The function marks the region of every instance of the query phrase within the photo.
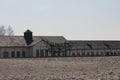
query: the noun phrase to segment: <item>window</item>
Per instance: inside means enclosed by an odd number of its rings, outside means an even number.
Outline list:
[[[85,52],[82,52],[82,56],[85,56]]]
[[[96,56],[99,56],[99,52],[96,52]]]
[[[41,56],[44,56],[44,52],[45,51],[41,50],[40,51]]]
[[[39,49],[37,49],[36,52],[36,56],[39,57]]]
[[[111,56],[114,56],[114,53],[112,52],[110,52]]]
[[[91,52],[91,56],[94,56],[94,52]]]
[[[41,51],[39,52],[43,54],[44,53],[43,50],[39,50]]]
[[[48,50],[45,50],[46,55],[48,52]]]
[[[3,52],[3,57],[6,58],[8,57],[8,52]]]
[[[117,56],[117,54],[118,53],[114,52],[114,55]]]
[[[17,51],[17,57],[20,57],[20,51]]]
[[[22,57],[25,57],[25,51],[22,51]]]
[[[80,52],[77,52],[77,56],[80,56]]]
[[[105,55],[108,56],[109,56],[109,52],[105,52]]]
[[[11,53],[11,57],[15,57],[15,52],[13,50]]]
[[[72,56],[75,56],[75,52],[72,52]]]
[[[87,56],[91,55],[89,54],[91,53],[87,52]]]
[[[45,56],[48,56],[48,50],[45,50]]]
[[[120,51],[119,50],[118,55],[120,55]]]

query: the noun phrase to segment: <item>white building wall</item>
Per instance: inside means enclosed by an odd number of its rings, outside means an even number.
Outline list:
[[[19,50],[20,54],[20,57],[22,57],[22,53],[24,50],[25,54],[25,57],[29,57],[29,49],[27,48],[21,47],[17,48],[13,47],[7,47],[9,48],[5,47],[1,47],[3,48],[0,48],[0,57],[3,58],[4,56],[4,52],[8,52],[8,57],[11,57],[11,53],[14,52],[15,53],[15,57],[17,57],[17,53]]]
[[[17,57],[17,53],[19,50],[20,54],[20,57],[22,57],[22,51],[26,52],[25,53],[25,57],[40,57],[41,55],[40,54],[40,50],[44,50],[43,54],[44,53],[43,55],[45,55],[45,50],[47,50],[49,46],[50,45],[48,45],[42,41],[38,42],[35,46],[29,48],[25,47],[18,47],[20,48],[15,47],[11,47],[7,48],[7,47],[2,48],[4,47],[0,48],[0,57],[3,58],[3,56],[4,52],[8,52],[8,57],[12,57],[11,54],[12,51],[16,52],[15,53],[15,57]],[[116,55],[119,55],[120,57],[120,49],[110,49],[112,50],[108,49],[103,49],[99,50],[74,50],[68,51],[67,56],[105,56],[108,51],[109,53],[110,56]],[[39,50],[39,56],[36,55],[36,50]],[[48,56],[51,56],[50,52],[48,52]],[[62,54],[59,55],[62,56]]]
[[[69,53],[69,50],[67,54],[69,54],[71,56],[105,56],[108,51],[109,55],[108,53],[109,56],[116,55],[120,55],[120,49],[110,49],[112,50],[108,49],[103,49],[99,50],[71,50]]]
[[[47,50],[49,46],[49,44],[48,46],[45,42],[41,41],[39,42],[35,45],[33,47],[33,57],[38,57],[36,53],[36,50],[39,50],[39,56],[42,56],[40,54],[40,50],[43,50],[43,55],[45,55],[45,50]],[[48,52],[48,57],[50,55]]]

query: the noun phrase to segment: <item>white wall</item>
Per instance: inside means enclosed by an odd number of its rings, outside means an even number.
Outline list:
[[[47,50],[49,46],[49,45],[44,42],[45,41],[41,41],[39,42],[35,45],[33,47],[33,57],[37,57],[36,54],[36,50],[39,50],[39,54],[40,54],[40,50]]]
[[[25,57],[29,57],[29,49],[24,47],[14,48],[16,47],[11,47],[7,48],[5,47],[3,48],[4,47],[0,48],[0,57],[3,58],[3,54],[4,52],[8,52],[8,57],[11,57],[11,52],[14,51],[15,53],[15,57],[17,57],[17,51],[21,52],[20,53],[20,57],[22,57],[22,51],[25,51]]]
[[[110,50],[105,49],[101,50],[72,50],[66,54],[71,56],[75,54],[75,56],[79,55],[82,56],[84,55],[87,56],[89,52],[89,56],[105,56],[105,53],[108,52],[112,52],[113,54],[114,56],[114,54],[119,55],[120,55],[120,49],[112,49]],[[112,55],[111,53],[110,55]],[[85,54],[83,54],[83,53],[84,53]]]

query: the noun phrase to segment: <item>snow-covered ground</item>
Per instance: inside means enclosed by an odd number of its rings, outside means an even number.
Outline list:
[[[0,59],[0,80],[120,80],[120,56],[115,56],[113,57],[73,57],[55,58],[31,58],[9,59]]]

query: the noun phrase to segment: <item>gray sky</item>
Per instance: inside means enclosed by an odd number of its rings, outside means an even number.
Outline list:
[[[23,33],[26,29],[30,29],[33,31],[34,35],[45,35],[43,36],[50,35],[62,35],[66,37],[68,39],[90,40],[115,40],[120,40],[120,0],[0,0],[0,25],[4,25],[6,26],[10,25],[12,26],[14,30],[16,35],[23,35]]]

